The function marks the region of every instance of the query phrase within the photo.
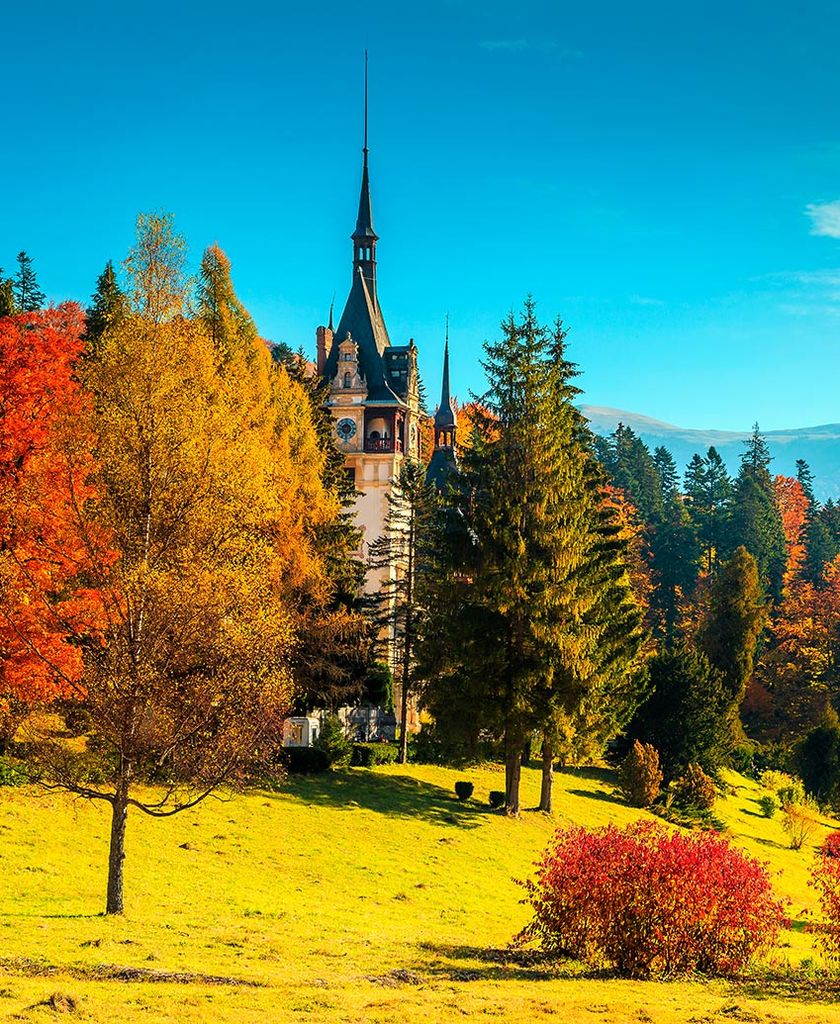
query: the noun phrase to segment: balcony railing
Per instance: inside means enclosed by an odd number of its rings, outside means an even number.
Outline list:
[[[402,452],[402,445],[399,439],[389,438],[365,438],[364,451],[371,453],[392,453],[395,451]]]

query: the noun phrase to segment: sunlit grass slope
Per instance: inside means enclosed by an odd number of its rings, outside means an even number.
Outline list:
[[[504,949],[527,918],[514,878],[524,878],[558,823],[626,823],[640,815],[615,799],[611,773],[592,769],[558,775],[555,819],[531,812],[514,822],[486,809],[486,792],[503,784],[498,767],[457,772],[437,767],[392,768],[356,769],[291,782],[282,793],[259,792],[205,804],[176,818],[153,822],[135,813],[129,820],[125,918],[102,918],[108,824],[106,809],[29,789],[0,789],[0,1020],[49,1020],[57,1014],[46,1002],[57,991],[77,1000],[76,1017],[87,1021],[270,1022],[428,1022],[491,1018],[516,1022],[560,1019],[566,1024],[638,1021],[840,1021],[840,1004],[831,1005],[830,986],[810,982],[799,966],[815,957],[810,936],[795,925],[774,955],[798,970],[794,983],[779,981],[779,971],[744,982],[627,982],[587,974],[574,966],[549,967]],[[771,864],[779,891],[791,898],[791,917],[802,922],[815,906],[806,878],[815,843],[796,853],[788,849],[780,824],[759,816],[756,787],[734,776],[735,794],[719,802],[718,812],[738,844]],[[475,799],[463,806],[454,799],[453,784],[461,776],[475,782]],[[181,973],[180,981],[140,980],[124,969]],[[525,806],[537,802],[538,774],[524,772]]]

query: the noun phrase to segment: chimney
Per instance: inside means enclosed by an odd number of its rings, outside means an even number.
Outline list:
[[[331,351],[334,335],[333,330],[329,327],[319,326],[316,331],[317,367],[319,374],[323,374],[326,363]]]

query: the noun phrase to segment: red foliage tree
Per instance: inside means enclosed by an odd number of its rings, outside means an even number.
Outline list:
[[[85,398],[73,376],[73,367],[82,350],[80,336],[84,323],[81,307],[71,304],[50,310],[0,319],[0,744],[8,740],[29,707],[61,697],[78,696],[83,663],[78,645],[68,640],[90,631],[98,616],[96,593],[83,585],[87,561],[87,545],[75,526],[73,508],[90,496],[87,480],[92,472],[91,441],[80,427]]]
[[[728,976],[742,968],[753,956],[773,945],[785,917],[783,906],[773,892],[766,868],[713,833],[681,834],[654,822],[637,822],[621,830],[614,825],[591,831],[578,827],[558,831],[538,867],[536,880],[525,883],[534,918],[519,936],[520,941],[537,940],[546,951],[613,968],[625,976],[659,976],[697,971]]]
[[[816,889],[823,918],[823,922],[817,931],[817,945],[822,949],[828,960],[837,963],[840,959],[840,843],[836,834],[828,837],[821,850],[812,872],[810,883]]]
[[[799,481],[794,478],[779,475],[774,478],[774,490],[781,515],[787,555],[786,564],[783,580],[786,589],[795,580],[804,562],[806,551],[804,540],[805,525],[809,508],[809,501]]]

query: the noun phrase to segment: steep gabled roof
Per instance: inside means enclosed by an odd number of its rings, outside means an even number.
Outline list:
[[[388,385],[383,354],[390,346],[390,340],[380,310],[372,301],[361,266],[354,273],[351,289],[334,337],[334,343],[324,369],[324,375],[332,379],[338,371],[338,346],[349,333],[358,346],[360,370],[367,384],[369,400],[400,402],[399,398]]]

